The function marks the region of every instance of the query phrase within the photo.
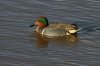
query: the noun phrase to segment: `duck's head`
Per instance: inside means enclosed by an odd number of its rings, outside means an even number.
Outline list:
[[[40,28],[43,28],[48,26],[49,25],[48,20],[45,16],[40,16],[35,22],[35,24],[30,25],[30,27],[37,26]]]

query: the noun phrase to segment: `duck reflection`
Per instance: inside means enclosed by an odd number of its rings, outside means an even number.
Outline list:
[[[67,44],[69,46],[75,46],[76,45],[78,41],[77,34],[70,35],[62,37],[53,37],[49,38],[45,36],[41,36],[40,34],[36,32],[35,34],[36,40],[37,38],[36,43],[37,45],[36,46],[41,48],[46,47],[48,47],[49,42],[52,42],[56,44],[62,44],[60,45]]]
[[[66,39],[69,46],[76,46],[78,43],[78,35],[76,34],[71,35],[66,36],[67,38]]]
[[[66,36],[67,37],[66,40],[70,43],[76,43],[78,41],[78,37],[77,34],[75,34]]]

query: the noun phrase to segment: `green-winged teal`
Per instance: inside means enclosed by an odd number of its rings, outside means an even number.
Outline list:
[[[76,24],[72,24],[60,23],[49,24],[48,21],[48,20],[45,16],[41,16],[36,20],[35,24],[30,25],[30,27],[35,26],[37,26],[36,31],[41,34],[43,35],[50,36],[62,36],[69,35],[77,33],[78,29]]]

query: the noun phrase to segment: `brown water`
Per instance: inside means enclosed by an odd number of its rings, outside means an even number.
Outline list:
[[[100,64],[100,20],[100,1],[98,0],[82,0],[84,1],[78,0],[0,0],[0,66],[99,66]],[[42,15],[43,15],[44,15],[48,17],[50,23],[57,22],[62,22],[67,23],[65,22],[72,23],[77,23],[79,28],[81,29],[78,33],[77,35],[68,36],[65,40],[65,38],[58,38],[50,39],[42,37],[34,32],[34,29],[36,28],[30,28],[29,25],[33,24],[36,18]]]

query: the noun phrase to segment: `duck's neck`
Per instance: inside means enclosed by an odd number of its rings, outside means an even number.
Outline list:
[[[45,27],[41,28],[42,27],[37,27],[36,30],[38,33],[42,34],[42,32]]]

